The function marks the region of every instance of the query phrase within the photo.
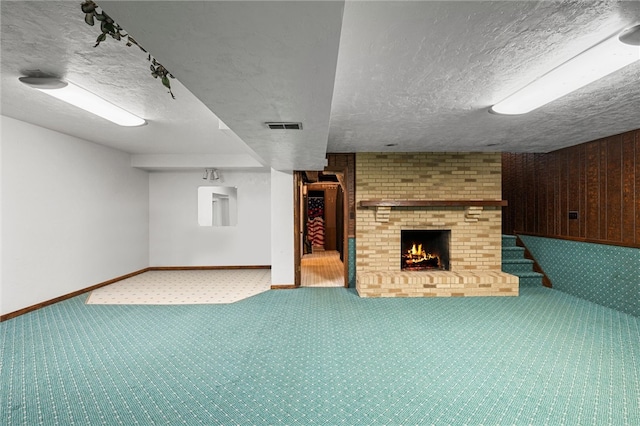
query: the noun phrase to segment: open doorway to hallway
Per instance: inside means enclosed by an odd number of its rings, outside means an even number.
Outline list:
[[[347,193],[344,187],[344,176],[342,172],[328,171],[297,172],[297,190],[296,215],[299,256],[296,256],[297,268],[296,284],[303,287],[348,287],[347,271],[348,265],[348,245],[346,229],[347,211],[348,203],[346,199]]]
[[[344,287],[344,265],[337,251],[321,251],[321,252],[305,254],[301,260],[301,287]]]

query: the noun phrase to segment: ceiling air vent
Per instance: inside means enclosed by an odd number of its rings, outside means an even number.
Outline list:
[[[302,123],[298,122],[266,122],[268,123],[264,123],[270,128],[268,129],[277,130],[302,130]]]

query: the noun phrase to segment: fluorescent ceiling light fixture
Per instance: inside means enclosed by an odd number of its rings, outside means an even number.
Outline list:
[[[640,24],[623,31],[601,42],[571,59],[535,80],[502,101],[491,107],[490,111],[499,114],[515,115],[527,113],[572,92],[631,64],[640,60]]]
[[[146,124],[145,120],[132,114],[125,110],[80,87],[68,82],[65,82],[55,78],[31,77],[22,77],[18,79],[23,83],[42,92],[101,117],[121,126],[140,126]]]

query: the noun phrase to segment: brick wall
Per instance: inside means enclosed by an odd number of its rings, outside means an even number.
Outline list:
[[[376,209],[359,207],[356,216],[357,272],[388,271],[400,271],[400,229],[451,229],[451,271],[483,270],[488,271],[501,271],[501,207],[482,207],[479,215],[475,212],[471,213],[464,207],[410,207],[392,208],[387,223],[376,220]],[[357,153],[356,158],[356,198],[358,205],[361,200],[374,199],[501,200],[501,155],[497,153]]]

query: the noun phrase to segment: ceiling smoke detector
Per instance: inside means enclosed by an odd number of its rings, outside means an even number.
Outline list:
[[[302,130],[302,123],[300,122],[266,122],[265,124],[272,130]]]

